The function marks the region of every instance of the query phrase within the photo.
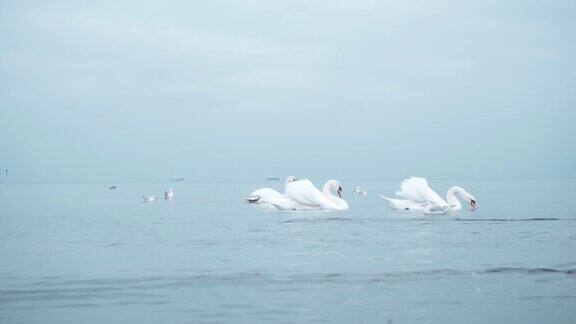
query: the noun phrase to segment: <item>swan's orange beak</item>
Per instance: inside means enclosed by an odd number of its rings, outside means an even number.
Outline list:
[[[341,198],[342,198],[342,189],[343,191],[342,187],[339,187],[337,191],[338,196]]]
[[[470,210],[473,211],[477,208],[476,206],[476,202],[475,200],[471,200],[469,204],[470,204]]]

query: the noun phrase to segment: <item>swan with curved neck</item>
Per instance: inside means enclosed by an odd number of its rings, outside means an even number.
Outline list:
[[[308,179],[297,180],[286,185],[286,195],[295,202],[306,209],[325,210],[347,210],[349,207],[347,202],[342,197],[342,193],[343,189],[340,183],[336,180],[330,180],[326,182],[321,191],[316,188]]]
[[[255,203],[281,210],[345,210],[349,208],[347,203],[342,197],[342,187],[338,181],[334,180],[328,180],[323,187],[322,191],[318,190],[308,179],[298,180],[294,177],[290,176],[285,179],[285,194],[282,194],[275,190],[270,188],[263,188],[253,191],[245,201],[251,203]]]
[[[335,210],[347,210],[349,207],[347,202],[343,199],[342,194],[343,188],[337,180],[330,180],[325,183],[322,191],[325,196],[335,205]]]
[[[426,179],[417,177],[412,177],[403,181],[401,185],[401,189],[395,193],[404,199],[390,198],[380,195],[384,199],[388,201],[393,209],[412,211],[420,211],[426,213],[435,213],[456,212],[462,210],[462,204],[460,200],[462,200],[469,204],[471,210],[477,209],[477,200],[465,190],[458,186],[454,186],[449,189],[446,196],[446,200],[442,199],[436,192],[429,187]]]
[[[453,186],[448,190],[447,195],[446,202],[451,206],[450,211],[458,211],[462,209],[462,205],[460,199],[464,201],[469,204],[470,210],[476,210],[476,199],[470,194],[462,188],[458,186]]]

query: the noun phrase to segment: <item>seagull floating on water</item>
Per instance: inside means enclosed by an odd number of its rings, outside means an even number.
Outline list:
[[[144,202],[152,202],[156,201],[157,197],[157,195],[156,194],[153,194],[145,196],[143,195],[142,197]]]
[[[362,190],[361,190],[360,186],[357,186],[354,191],[355,194],[360,195],[367,195],[367,191],[366,189]]]

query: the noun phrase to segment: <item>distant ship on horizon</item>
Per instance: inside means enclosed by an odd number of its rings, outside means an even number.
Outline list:
[[[268,175],[266,179],[266,180],[271,181],[278,181],[281,179],[278,177],[274,177],[270,175]]]
[[[175,182],[181,181],[185,181],[186,179],[182,177],[174,177],[170,179],[170,181]]]

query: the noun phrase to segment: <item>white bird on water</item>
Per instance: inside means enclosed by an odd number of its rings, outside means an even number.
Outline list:
[[[174,197],[174,192],[173,188],[169,188],[169,190],[164,192],[164,198],[168,200],[173,200],[175,196]]]
[[[460,187],[456,186],[451,187],[448,191],[446,200],[442,199],[436,192],[429,187],[425,178],[416,177],[412,177],[401,182],[401,189],[395,193],[404,199],[399,199],[389,198],[381,194],[380,197],[388,201],[390,205],[393,209],[411,211],[416,211],[433,214],[442,214],[448,212],[456,212],[462,209],[461,199],[470,205],[470,210],[476,210],[477,200],[470,194]]]
[[[248,202],[261,204],[281,210],[345,210],[349,208],[347,202],[341,198],[342,188],[339,182],[335,180],[328,181],[324,186],[322,192],[315,187],[308,179],[299,180],[291,176],[286,178],[285,185],[285,195],[273,189],[267,188],[261,188],[251,193],[249,197],[244,199]],[[337,198],[334,194],[338,194]]]
[[[322,191],[318,190],[307,178],[302,180],[294,181],[286,184],[286,196],[305,209],[328,210],[336,211],[341,210],[347,210],[349,207],[347,202],[342,197],[342,193],[343,189],[340,183],[336,180],[328,180],[323,187]]]
[[[143,195],[142,197],[144,202],[152,202],[156,201],[157,197],[157,195],[156,194],[153,194],[145,196]]]
[[[243,199],[249,203],[253,203],[281,210],[294,210],[298,208],[297,204],[287,197],[286,194],[282,194],[275,190],[270,188],[262,188],[254,191],[246,198]],[[296,181],[296,178],[292,176],[288,176],[285,180],[285,185],[288,185],[288,183]]]
[[[355,194],[360,195],[367,195],[367,191],[366,189],[362,190],[361,190],[360,186],[357,186],[354,191]]]

